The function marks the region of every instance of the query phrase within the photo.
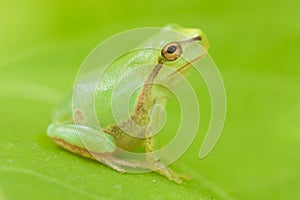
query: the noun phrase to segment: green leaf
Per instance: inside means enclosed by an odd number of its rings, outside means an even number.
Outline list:
[[[294,199],[300,196],[299,190],[300,186],[300,138],[299,133],[300,105],[299,30],[299,1],[290,0],[284,1],[203,1],[195,0],[179,2],[171,1],[129,1],[122,5],[116,1],[103,2],[91,1],[8,1],[0,5],[0,173],[0,200],[31,199],[198,199],[228,199],[258,199],[271,200]],[[191,181],[178,185],[155,173],[135,174],[120,174],[97,162],[77,156],[62,149],[53,143],[45,134],[53,108],[62,99],[72,86],[76,73],[85,57],[97,44],[111,35],[130,28],[150,26],[162,26],[171,22],[175,22],[188,27],[202,28],[210,42],[210,52],[221,72],[225,83],[228,100],[227,120],[220,140],[210,155],[202,160],[198,160],[198,153],[209,118],[209,98],[203,82],[195,89],[200,101],[202,119],[198,136],[187,152],[171,167],[192,177]],[[177,114],[176,100],[172,99],[168,107],[170,119]],[[164,139],[171,137],[177,125],[166,127]],[[197,83],[198,77],[191,75],[191,81]]]

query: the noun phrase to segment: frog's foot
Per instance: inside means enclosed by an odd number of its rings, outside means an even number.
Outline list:
[[[106,164],[110,167],[122,173],[126,172],[125,171],[124,169],[120,171],[119,169],[123,169],[119,166],[134,168],[138,168],[146,170],[153,171],[168,178],[170,180],[180,184],[180,182],[181,184],[183,179],[186,180],[190,180],[190,177],[187,176],[179,173],[174,172],[174,171],[167,167],[159,161],[148,161],[144,162],[140,161],[132,160],[121,159],[116,157],[111,154],[105,154],[107,155],[102,154],[100,158],[99,158],[102,163]]]
[[[109,153],[100,154],[94,153],[93,152],[94,159],[95,159],[104,164],[112,168],[121,173],[125,173],[126,171],[123,167],[137,168],[141,168],[143,164],[140,162],[132,160],[126,160],[118,158]]]
[[[155,172],[168,178],[169,180],[174,181],[179,184],[181,184],[183,180],[190,180],[190,177],[186,175],[178,173],[169,168],[162,163],[158,161],[154,162],[150,162],[146,163],[146,167],[151,170]]]

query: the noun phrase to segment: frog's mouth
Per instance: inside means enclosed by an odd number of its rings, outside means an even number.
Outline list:
[[[203,54],[197,57],[189,62],[188,62],[182,66],[177,69],[177,70],[173,72],[169,75],[167,76],[169,77],[184,70],[185,69],[190,68],[188,67],[192,66],[192,64],[200,60],[206,56],[207,54],[208,53],[204,54]]]

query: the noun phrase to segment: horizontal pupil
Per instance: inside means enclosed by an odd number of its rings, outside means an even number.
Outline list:
[[[176,47],[172,45],[173,46],[169,46],[167,50],[167,53],[171,53],[170,54],[175,52],[176,51]]]

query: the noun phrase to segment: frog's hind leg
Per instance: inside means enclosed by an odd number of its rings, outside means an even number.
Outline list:
[[[105,153],[102,157],[101,154],[95,153],[93,153],[83,148],[81,148],[77,146],[71,145],[71,144],[66,142],[63,140],[55,138],[53,138],[53,141],[65,149],[68,150],[73,153],[78,154],[84,157],[99,161],[100,162],[108,166],[121,173],[124,173],[126,170],[116,163],[111,159],[108,159],[108,157]],[[95,156],[96,155],[98,156]]]
[[[165,166],[158,160],[153,158],[152,156],[147,158],[146,161],[140,161],[128,160],[116,157],[115,153],[116,147],[112,137],[109,135],[101,131],[93,129],[88,127],[71,125],[70,123],[65,125],[50,125],[48,128],[47,133],[54,142],[66,149],[72,152],[80,155],[84,157],[90,158],[98,161],[110,167],[119,172],[124,173],[126,170],[122,167],[139,168],[144,169],[148,171],[155,171],[160,174],[165,176],[169,179],[181,184],[181,176]],[[152,155],[153,148],[152,137],[148,140],[149,141],[148,146],[146,149],[147,155]],[[88,148],[81,142],[84,142],[89,144]]]

